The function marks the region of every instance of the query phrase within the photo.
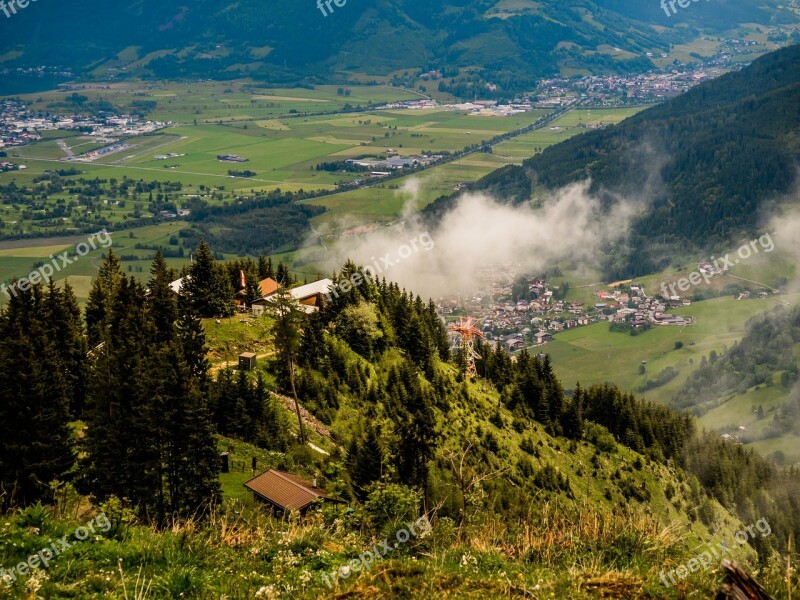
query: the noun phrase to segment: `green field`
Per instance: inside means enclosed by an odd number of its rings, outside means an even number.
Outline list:
[[[391,148],[403,155],[427,151],[452,151],[528,125],[547,112],[535,111],[509,117],[474,116],[446,110],[428,109],[259,119],[254,121],[232,120],[224,123],[177,124],[157,134],[128,139],[130,148],[92,163],[60,162],[65,154],[57,141],[61,139],[76,155],[98,147],[96,140],[64,131],[64,138],[49,131],[42,142],[13,150],[15,161],[29,165],[27,170],[0,174],[0,184],[34,185],[34,179],[48,169],[78,168],[82,174],[67,179],[84,179],[180,182],[183,188],[172,197],[179,206],[190,196],[197,196],[212,204],[227,201],[234,196],[279,188],[284,191],[331,189],[342,180],[359,176],[314,170],[318,163],[362,155],[379,155]],[[329,209],[314,222],[334,234],[342,229],[370,223],[394,222],[410,201],[417,210],[461,184],[477,180],[505,164],[517,163],[537,150],[526,151],[524,142],[516,146],[514,158],[504,155],[517,143],[517,138],[498,144],[493,154],[476,153],[419,173],[364,188],[306,200]],[[146,277],[153,251],[134,249],[135,243],[168,245],[171,236],[187,225],[178,220],[161,226],[127,229],[114,237],[115,250],[126,258],[122,266],[129,272]],[[158,110],[174,111],[202,93],[230,98],[217,83],[196,89],[183,86],[146,88],[140,93],[126,86],[111,86],[110,90],[80,91],[91,98],[95,94],[120,105],[144,96],[158,101]],[[581,109],[565,115],[551,125],[559,131],[542,130],[519,138],[541,135],[540,148],[584,131],[582,125],[617,122],[638,109],[603,110]],[[0,255],[0,278],[25,277],[41,253],[33,249],[39,242],[10,242],[9,250]],[[95,204],[93,218],[118,223],[131,218],[147,207],[147,193],[116,203]],[[30,230],[45,232],[52,226],[25,220],[25,207],[1,205],[0,216],[8,233]],[[97,264],[93,255],[66,271],[80,298],[84,300]],[[296,99],[284,103],[300,103],[315,98],[329,102],[341,100],[334,87],[315,90],[268,90],[269,94]],[[284,256],[300,275],[312,276],[326,270],[314,262],[314,249],[297,251]],[[353,90],[349,98],[365,100],[365,93],[382,92],[366,99],[383,101],[411,96],[400,90],[372,87],[367,90]],[[79,197],[66,192],[48,195],[50,203],[76,203]],[[246,163],[223,163],[216,159],[217,154],[237,154],[249,159]],[[228,176],[228,170],[252,170],[257,174],[250,178]],[[38,107],[63,97],[63,93],[42,94]],[[85,219],[91,219],[89,211],[79,203],[72,209]],[[155,118],[189,119],[175,111],[169,114],[154,114]],[[155,154],[185,154],[168,160],[155,160]],[[187,260],[169,259],[176,269]],[[82,239],[79,235],[75,241],[65,240],[64,248]],[[414,186],[414,194],[404,188]],[[239,82],[240,91],[248,86]]]
[[[585,131],[581,124],[616,123],[642,109],[636,108],[625,109],[578,109],[566,114],[545,128],[504,141],[494,146],[492,154],[477,153],[428,170],[421,174],[396,179],[387,184],[378,184],[368,189],[346,191],[319,199],[312,199],[305,202],[325,206],[329,212],[316,218],[315,224],[330,224],[344,220],[350,226],[359,222],[388,222],[399,216],[410,195],[397,191],[412,180],[419,183],[415,208],[420,209],[440,196],[452,193],[455,185],[474,181],[507,164],[517,164],[547,147]],[[462,117],[445,121],[447,125],[469,122],[471,135],[481,133],[475,123],[486,123],[488,127],[496,117]],[[521,127],[528,123],[517,116],[511,118]],[[466,143],[471,142],[463,131],[460,140]],[[423,127],[417,131],[429,131],[431,127]]]
[[[342,183],[365,177],[359,173],[316,171],[317,164],[361,156],[380,157],[391,151],[403,155],[452,152],[526,126],[549,112],[541,109],[507,117],[469,115],[444,109],[396,110],[342,113],[343,107],[418,98],[416,94],[392,87],[366,86],[341,89],[334,86],[288,89],[259,88],[249,81],[230,82],[206,82],[196,85],[144,82],[78,87],[74,90],[92,102],[105,101],[122,108],[137,102],[156,103],[147,118],[172,122],[169,127],[156,133],[122,140],[130,147],[90,162],[65,162],[68,151],[80,155],[103,146],[91,137],[69,132],[47,132],[41,142],[11,150],[9,158],[28,169],[0,174],[0,185],[32,186],[48,170],[77,169],[80,174],[64,178],[65,182],[99,180],[103,187],[124,180],[181,184],[181,190],[168,198],[180,207],[196,196],[213,205],[240,196],[279,189],[290,192],[332,190]],[[429,169],[413,178],[419,180],[416,209],[451,191],[455,186],[478,179],[504,164],[517,163],[547,146],[584,131],[587,126],[618,122],[639,109],[580,109],[567,114],[545,129],[497,144],[493,154],[475,154]],[[22,204],[0,205],[0,234],[45,233],[68,228],[73,217],[80,228],[91,222],[114,225],[147,214],[149,195],[143,193],[87,205],[79,194],[66,190],[48,193],[46,203],[35,211]],[[354,224],[391,221],[401,213],[409,195],[395,192],[413,177],[405,178],[307,201],[325,206],[330,212],[317,218],[320,225],[345,220]],[[34,109],[70,112],[67,92],[59,91],[24,96]],[[69,216],[58,221],[45,214],[59,206],[69,206]],[[220,162],[218,154],[234,154],[247,159],[244,163]],[[228,172],[248,170],[255,175],[233,177]],[[179,155],[166,159],[154,158],[166,154]]]
[[[602,322],[556,334],[555,339],[542,349],[551,355],[557,374],[569,385],[579,382],[583,385],[612,381],[623,388],[635,390],[668,366],[679,370],[679,375],[666,385],[641,393],[644,397],[665,403],[681,388],[687,377],[699,364],[702,357],[715,350],[718,354],[743,337],[745,323],[749,318],[776,307],[772,300],[737,300],[726,297],[695,303],[688,307],[676,309],[675,313],[694,317],[695,324],[683,327],[665,326],[656,327],[637,336],[609,331],[609,324]],[[798,302],[800,296],[784,297],[785,301]],[[640,376],[639,369],[645,360],[646,373]],[[677,341],[684,343],[682,349],[674,349]]]
[[[611,382],[650,400],[667,403],[682,389],[688,377],[713,350],[719,355],[743,338],[747,319],[782,305],[794,305],[800,302],[799,293],[760,300],[753,299],[737,300],[729,296],[694,303],[690,306],[674,309],[675,313],[694,317],[696,323],[683,327],[663,326],[654,328],[637,336],[609,331],[609,325],[603,322],[555,334],[554,340],[535,352],[544,351],[550,355],[557,373],[568,387],[580,382],[584,386],[598,383]],[[745,440],[761,438],[771,422],[771,416],[776,407],[787,400],[788,390],[780,386],[779,373],[775,373],[772,382],[749,389],[745,393],[719,399],[714,405],[703,407],[706,412],[699,417],[699,426],[722,433],[743,434]],[[760,454],[766,456],[778,451],[783,453],[787,465],[800,463],[800,445],[796,436],[788,434],[779,438],[767,439],[745,444]],[[669,366],[679,374],[666,384],[644,391],[643,385]],[[586,301],[586,291],[600,289],[600,285],[580,290],[571,289],[570,299]],[[642,280],[672,281],[673,273],[662,273]],[[759,419],[755,410],[760,406],[765,410],[765,419]],[[775,273],[770,271],[762,274],[762,280]],[[800,345],[796,345],[795,353],[800,360]],[[645,374],[640,374],[641,365],[645,367]],[[730,278],[725,277],[722,282],[730,283]],[[682,347],[676,348],[676,342],[682,343]],[[738,265],[733,272],[740,272]]]
[[[0,242],[0,280],[9,280],[13,277],[25,277],[36,268],[34,263],[50,262],[49,255],[55,256],[68,250],[72,256],[76,244],[86,241],[90,234],[50,240],[23,240],[15,242]],[[139,228],[133,230],[111,233],[114,252],[127,258],[122,263],[123,270],[144,279],[149,278],[149,270],[156,251],[134,248],[137,243],[146,245],[169,247],[170,238],[187,226],[183,223],[169,222],[155,226]],[[97,248],[78,260],[59,271],[54,278],[57,282],[67,278],[74,289],[81,303],[87,298],[92,280],[96,275],[104,250],[99,243]],[[167,259],[167,262],[177,269],[187,262],[188,259]],[[6,295],[0,294],[0,306],[8,301]],[[137,260],[127,260],[128,257],[137,257]]]
[[[238,196],[279,189],[285,191],[333,190],[341,183],[364,177],[361,173],[316,171],[318,163],[341,161],[357,156],[384,157],[389,151],[405,156],[426,153],[449,153],[529,125],[548,111],[534,111],[509,117],[475,116],[443,109],[375,111],[354,113],[339,113],[345,103],[409,99],[417,96],[401,90],[371,86],[352,91],[350,96],[338,96],[336,88],[324,86],[316,90],[257,90],[239,81],[235,93],[227,93],[217,84],[192,88],[181,86],[151,89],[147,84],[138,93],[127,85],[80,92],[93,100],[101,98],[120,106],[143,99],[157,104],[149,118],[170,120],[173,124],[157,133],[120,140],[129,147],[90,162],[67,161],[69,151],[78,156],[102,146],[96,139],[71,132],[49,132],[41,142],[10,150],[10,161],[27,166],[26,170],[0,174],[0,185],[33,186],[46,170],[77,169],[79,174],[66,177],[65,182],[99,179],[104,186],[110,181],[179,182],[183,188],[172,199],[180,207],[190,195],[214,204]],[[118,203],[99,203],[89,214],[79,195],[66,191],[48,193],[46,204],[35,212],[20,204],[7,204],[0,208],[1,234],[46,233],[56,226],[69,226],[70,217],[56,223],[41,213],[60,205],[70,205],[70,215],[80,216],[82,227],[92,213],[94,220],[114,224],[138,216],[146,207],[147,196],[122,197]],[[472,180],[506,163],[505,159],[469,157],[446,176],[430,178],[446,183],[432,187],[428,194],[431,200],[457,183]],[[198,101],[201,94],[229,107],[227,114],[196,118],[186,113],[187,103]],[[58,100],[64,105],[64,92],[32,96],[33,106],[44,110]],[[315,116],[301,114],[298,108],[316,103],[328,105],[330,114]],[[278,107],[266,115],[250,109],[265,99]],[[218,154],[235,154],[248,160],[243,163],[220,162]],[[228,171],[246,171],[254,175],[232,177]],[[178,155],[167,159],[156,159],[156,155]],[[385,215],[386,206],[374,212]]]
[[[338,95],[338,86],[317,86],[313,89],[297,88],[286,89],[265,87],[253,81],[238,80],[234,81],[209,81],[185,83],[140,81],[102,84],[87,86],[78,84],[67,89],[19,96],[24,100],[31,103],[34,110],[49,110],[54,103],[63,102],[65,96],[74,92],[87,97],[88,102],[103,101],[122,107],[130,106],[137,101],[157,101],[157,109],[147,116],[154,120],[188,123],[251,120],[303,113],[340,113],[346,105],[359,106],[420,98],[418,94],[386,86],[358,86],[346,88],[350,95]]]

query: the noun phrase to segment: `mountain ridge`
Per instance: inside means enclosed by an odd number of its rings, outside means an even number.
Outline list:
[[[82,77],[150,76],[159,78],[196,77],[232,78],[249,76],[276,82],[345,79],[348,71],[386,75],[392,71],[417,68],[485,69],[484,79],[505,87],[510,92],[530,84],[538,77],[555,74],[563,69],[592,72],[642,72],[654,67],[646,52],[668,52],[671,46],[697,39],[703,32],[719,34],[742,23],[773,24],[798,20],[793,12],[772,0],[763,5],[719,0],[724,12],[699,3],[677,16],[667,17],[656,3],[632,8],[614,0],[580,0],[568,7],[553,3],[517,3],[513,9],[503,0],[438,0],[421,7],[410,1],[367,0],[345,4],[324,16],[313,2],[303,4],[280,0],[268,7],[250,0],[227,4],[201,0],[190,7],[173,0],[149,7],[135,1],[107,6],[95,0],[75,0],[67,4],[34,6],[14,16],[15,22],[3,28],[5,44],[20,56],[6,55],[5,66],[67,65]]]

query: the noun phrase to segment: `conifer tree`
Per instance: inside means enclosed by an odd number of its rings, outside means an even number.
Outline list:
[[[189,274],[183,285],[184,290],[191,299],[194,312],[203,318],[218,317],[228,317],[234,313],[233,304],[234,291],[225,268],[217,264],[210,248],[205,241],[201,240],[194,255],[194,261],[189,268]]]
[[[364,434],[360,439],[354,437],[348,455],[347,465],[356,496],[362,502],[367,498],[369,485],[374,482],[380,480],[382,473],[383,453],[378,436],[372,424],[368,424]]]
[[[85,312],[85,316],[87,332],[87,342],[90,350],[96,347],[103,339],[102,327],[105,323],[113,299],[113,295],[118,288],[122,273],[119,260],[110,248],[100,267],[98,275],[94,281],[88,296]]]
[[[287,266],[280,260],[278,265],[275,278],[278,283],[283,287],[289,288],[294,282],[292,277]]]
[[[85,440],[87,455],[86,473],[92,494],[100,501],[112,495],[127,498],[145,518],[157,484],[151,480],[159,470],[155,467],[154,448],[148,443],[149,423],[153,414],[146,409],[149,401],[143,385],[149,378],[146,367],[148,357],[153,351],[152,345],[153,331],[149,328],[143,288],[123,274],[118,287],[111,297],[112,301],[104,321],[98,324],[103,332],[102,344],[93,354],[90,364],[89,393],[86,418],[87,426]]]
[[[396,461],[397,475],[403,483],[416,486],[426,490],[429,471],[429,463],[434,457],[438,435],[436,431],[436,421],[431,402],[422,389],[419,378],[412,364],[404,360],[399,367],[391,371],[387,383],[387,393],[390,397],[392,418],[398,425],[396,430],[398,437],[396,448]]]
[[[177,305],[175,295],[170,286],[175,277],[175,272],[169,268],[160,249],[156,253],[151,269],[151,277],[148,283],[148,305],[155,328],[156,339],[157,343],[167,343],[175,337],[175,325],[177,318]]]
[[[583,415],[583,409],[585,398],[585,393],[579,382],[577,383],[571,400],[567,405],[564,411],[562,419],[562,424],[564,435],[572,439],[582,439],[584,430]]]
[[[58,288],[51,278],[45,297],[42,315],[54,344],[61,371],[67,388],[70,415],[75,419],[80,418],[84,406],[86,391],[86,341],[83,330],[83,319],[73,289],[65,279],[62,290]]]
[[[182,290],[177,298],[178,318],[176,325],[176,333],[181,345],[184,358],[187,362],[191,372],[201,390],[206,390],[208,385],[208,373],[209,365],[206,355],[207,351],[205,331],[198,315],[195,311],[191,298]]]
[[[273,399],[267,390],[263,375],[259,372],[257,376],[254,398],[259,408],[260,414],[260,420],[256,427],[256,444],[263,448],[276,451],[285,451],[288,441],[282,415],[277,408]]]
[[[254,391],[251,384],[246,371],[242,370],[238,370],[236,383],[237,405],[237,412],[235,413],[234,420],[236,426],[234,431],[236,436],[246,441],[252,441],[255,436],[255,430],[260,420],[260,410],[255,403]]]
[[[275,279],[275,274],[273,266],[272,259],[261,255],[258,260],[258,267],[260,281],[261,280],[269,278]]]
[[[325,349],[324,322],[321,313],[317,312],[309,316],[306,327],[303,328],[301,346],[299,352],[299,358],[301,365],[314,369],[319,369],[323,367],[325,356]]]
[[[62,369],[63,364],[52,335],[51,325],[43,319],[46,315],[45,303],[49,301],[41,285],[25,290],[20,289],[0,316],[0,432],[0,508],[26,505],[40,500],[49,501],[49,482],[56,480],[65,480],[74,462],[74,457],[68,421],[69,398],[71,381],[65,379]],[[60,294],[51,302],[64,302]],[[60,306],[58,312],[69,308]]]
[[[245,304],[250,308],[254,302],[263,296],[258,275],[254,268],[253,269],[245,271],[246,282],[245,291]]]
[[[211,387],[212,410],[215,423],[218,431],[224,435],[231,435],[234,433],[235,421],[235,416],[238,412],[238,397],[233,378],[233,373],[231,369],[227,368],[219,371],[216,379]]]
[[[205,338],[200,324],[185,296],[181,306],[187,310],[174,321],[175,301],[167,294],[169,273],[159,258],[153,264],[150,291],[123,275],[101,328],[104,342],[93,355],[90,373],[90,393],[86,437],[86,473],[91,493],[100,501],[113,495],[127,500],[137,511],[140,517],[158,525],[166,525],[176,518],[183,518],[204,512],[219,496],[217,477],[218,457],[206,395],[208,386]]]

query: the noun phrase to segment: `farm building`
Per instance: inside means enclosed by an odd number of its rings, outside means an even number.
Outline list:
[[[297,511],[303,513],[317,501],[323,501],[342,502],[338,499],[330,496],[326,492],[315,485],[316,481],[310,483],[294,475],[273,469],[269,469],[244,483],[245,487],[253,493],[254,497],[270,505],[278,512]]]
[[[280,287],[277,281],[272,278],[267,278],[259,282],[260,291],[262,297],[268,297],[277,291]],[[246,293],[245,285],[243,280],[241,287],[242,287],[236,294],[236,302],[240,305],[244,304]]]
[[[333,286],[332,280],[326,278],[312,283],[294,288],[290,290],[292,296],[306,313],[312,313],[317,311],[323,306],[325,299],[325,295],[330,291]],[[252,311],[254,316],[259,316],[263,314],[267,306],[275,295],[277,290],[252,303]]]

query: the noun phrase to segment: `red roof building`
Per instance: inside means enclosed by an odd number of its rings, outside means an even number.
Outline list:
[[[280,512],[293,511],[305,512],[316,500],[340,502],[341,500],[332,497],[323,490],[297,476],[273,469],[269,469],[244,483],[245,487],[254,493],[255,497],[271,505]]]

